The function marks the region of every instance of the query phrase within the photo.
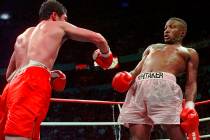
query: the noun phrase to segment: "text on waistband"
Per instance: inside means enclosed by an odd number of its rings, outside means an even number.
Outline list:
[[[139,75],[141,76],[137,77],[140,79],[144,79],[157,78],[163,78],[163,72],[151,72],[147,73],[143,73]]]

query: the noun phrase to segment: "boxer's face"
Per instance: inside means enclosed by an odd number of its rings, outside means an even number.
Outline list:
[[[172,44],[179,42],[181,42],[183,38],[183,29],[181,27],[180,23],[178,21],[174,20],[170,20],[168,21],[167,21],[165,26],[164,33],[164,39],[165,43]]]

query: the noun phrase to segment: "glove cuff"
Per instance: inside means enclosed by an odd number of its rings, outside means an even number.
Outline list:
[[[187,101],[185,105],[185,108],[188,108],[192,109],[196,106],[195,105],[193,101]]]
[[[107,53],[102,53],[101,51],[101,56],[105,58],[108,58],[109,57],[111,53],[110,48],[109,48]]]

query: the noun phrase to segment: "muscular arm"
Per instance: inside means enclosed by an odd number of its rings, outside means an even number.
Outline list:
[[[141,60],[133,70],[131,71],[130,72],[134,80],[136,77],[137,76],[141,73],[142,67],[146,58],[150,51],[150,45],[144,52],[142,56],[142,59]]]
[[[16,68],[15,59],[15,52],[13,52],[12,56],[11,56],[9,64],[7,68],[6,74],[6,78],[8,82],[8,80],[10,75],[14,72]]]
[[[70,39],[83,42],[90,42],[95,44],[97,48],[101,50],[101,52],[105,54],[105,53],[109,52],[109,48],[110,49],[108,44],[106,40],[101,34],[91,31],[87,29],[77,27],[67,22],[63,22],[62,26],[64,30]]]
[[[185,93],[186,101],[194,101],[196,96],[197,90],[197,72],[199,61],[199,57],[196,51],[192,49],[189,49],[190,55],[190,59],[187,65],[187,76],[185,88]]]

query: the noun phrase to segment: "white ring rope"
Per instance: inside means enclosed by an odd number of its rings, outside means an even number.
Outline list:
[[[106,126],[119,125],[123,125],[123,123],[115,122],[42,122],[41,125],[44,126]],[[209,121],[210,119],[210,117],[205,118],[199,119],[200,123],[201,122]],[[206,135],[201,135],[200,138],[210,138],[210,134]],[[157,139],[159,140],[163,140],[163,139]],[[165,138],[164,140],[167,140]]]
[[[210,138],[210,134],[206,135],[203,135],[199,137],[201,138]]]
[[[109,125],[122,125],[122,123],[116,122],[42,122],[41,125],[44,126],[87,126],[100,125],[104,126]],[[205,118],[199,119],[200,122],[209,121],[210,119],[210,117]]]
[[[43,122],[42,121],[41,126],[113,126],[118,125],[119,127],[124,124],[123,123],[115,122]],[[78,103],[82,103],[99,104],[109,104],[113,105],[116,104],[118,105],[119,113],[121,110],[121,106],[119,105],[124,103],[122,102],[105,101],[91,100],[83,100],[69,99],[71,100],[67,99],[56,99],[52,98],[51,101],[70,102]],[[210,121],[210,117],[205,118],[199,119],[199,123],[200,122]],[[208,135],[201,135],[200,138],[210,138],[210,134],[206,134]],[[167,139],[154,139],[157,140],[169,140]],[[200,102],[196,104],[198,105],[204,102]],[[205,104],[207,101],[209,104],[210,100],[206,101],[205,100]],[[119,140],[120,140],[120,131],[119,132]],[[118,129],[120,130],[120,128]]]
[[[205,118],[199,119],[199,122],[210,121],[210,117]]]

